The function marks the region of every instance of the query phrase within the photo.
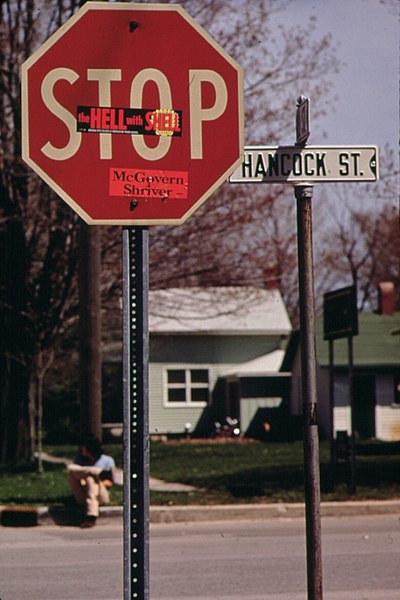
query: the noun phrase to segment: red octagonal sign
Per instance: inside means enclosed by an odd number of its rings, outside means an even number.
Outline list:
[[[91,2],[86,4],[57,31],[22,67],[23,159],[88,223],[140,225],[181,223],[217,189],[243,160],[243,71],[204,30],[178,5],[139,4]]]

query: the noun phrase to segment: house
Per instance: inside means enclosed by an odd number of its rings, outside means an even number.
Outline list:
[[[377,313],[362,313],[358,314],[359,334],[353,337],[353,416],[355,433],[358,438],[374,437],[381,440],[400,441],[400,313],[394,311],[394,286],[386,283],[380,285],[380,305]],[[350,390],[348,370],[348,339],[340,339],[334,341],[334,430],[351,433],[351,413]],[[322,436],[328,437],[330,433],[329,368],[329,343],[323,339],[323,320],[319,317],[316,321],[316,347],[319,425]],[[285,369],[292,370],[292,384],[290,398],[290,411],[292,415],[300,415],[302,410],[300,357],[298,332],[294,332],[288,345],[283,365]]]
[[[198,435],[210,435],[215,421],[223,421],[227,416],[239,419],[243,433],[252,428],[255,415],[288,392],[287,377],[278,375],[283,357],[283,345],[292,329],[284,304],[278,290],[265,290],[248,287],[215,287],[159,290],[150,292],[149,305],[150,352],[150,434],[181,434],[186,431]],[[282,383],[280,387],[275,384],[278,379]]]
[[[149,323],[150,345],[149,370],[149,426],[151,435],[176,435],[191,434],[201,436],[211,435],[215,421],[223,421],[227,416],[241,420],[241,431],[248,434],[262,429],[266,412],[289,399],[290,385],[290,374],[280,371],[284,353],[284,346],[292,328],[280,292],[276,289],[261,289],[250,287],[214,287],[210,288],[179,288],[149,291]],[[108,363],[121,361],[121,344],[105,351],[105,358]]]

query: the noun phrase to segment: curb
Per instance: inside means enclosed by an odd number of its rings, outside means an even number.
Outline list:
[[[297,518],[306,516],[304,503],[279,503],[273,504],[214,505],[210,506],[150,506],[150,524],[163,524],[236,520],[266,520],[276,518]],[[61,507],[4,507],[0,508],[0,525],[12,527],[30,527],[40,525],[52,525],[75,526],[79,525],[82,515],[81,510]],[[400,515],[400,500],[382,501],[321,502],[321,517],[382,515],[387,514]],[[100,523],[107,524],[110,519],[118,518],[122,520],[123,512],[123,506],[109,506],[100,508]]]
[[[172,523],[231,520],[264,520],[276,518],[305,518],[305,507],[304,503],[278,503],[274,504],[255,504],[200,506],[150,507],[150,523]],[[393,514],[400,514],[400,500],[380,501],[328,502],[321,503],[321,517]]]

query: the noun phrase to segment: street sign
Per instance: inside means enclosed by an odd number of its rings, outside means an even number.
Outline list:
[[[243,76],[241,68],[179,5],[88,2],[76,13],[22,65],[22,122],[23,159],[88,223],[138,225],[161,224],[179,224],[188,218],[228,177],[243,160]]]
[[[361,182],[376,181],[379,177],[378,146],[279,146],[275,147],[263,146],[245,146],[244,161],[233,173],[229,179],[230,183],[269,183],[328,182]]]
[[[300,95],[297,102],[296,121],[296,144],[305,144],[310,134],[309,123],[310,125],[310,99]]]
[[[358,335],[358,318],[356,288],[355,286],[350,286],[332,291],[324,294],[323,313],[324,340],[331,340]]]

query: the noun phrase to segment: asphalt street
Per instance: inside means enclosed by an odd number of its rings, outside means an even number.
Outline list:
[[[278,518],[260,521],[230,521],[205,523],[159,524],[151,526],[151,600],[307,600],[304,522],[302,518]],[[122,551],[122,521],[114,518],[90,530],[55,525],[27,528],[0,527],[0,600],[123,600]],[[399,514],[353,517],[329,517],[322,519],[323,538],[324,600],[398,600],[400,596],[400,527]]]

